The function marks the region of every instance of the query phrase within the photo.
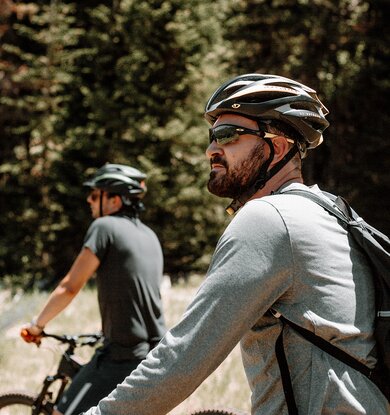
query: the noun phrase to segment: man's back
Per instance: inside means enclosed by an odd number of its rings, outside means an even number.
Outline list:
[[[232,225],[248,237],[248,232],[253,233],[257,244],[249,261],[258,261],[257,267],[262,275],[257,284],[261,296],[270,297],[273,291],[276,302],[271,307],[293,322],[314,332],[370,366],[375,365],[375,359],[369,355],[373,347],[374,293],[370,270],[365,257],[350,240],[347,233],[334,218],[317,205],[299,196],[283,195],[274,195],[251,201],[237,216],[238,226]],[[320,350],[287,327],[285,335],[285,346],[297,402],[302,413],[313,414],[321,413],[327,408],[331,411],[341,405],[358,413],[359,402],[364,402],[363,407],[367,410],[378,394],[375,387],[366,378]],[[261,408],[261,413],[282,413],[281,409],[286,403],[281,387],[280,374],[275,355],[275,342],[281,330],[279,320],[268,314],[258,321],[250,332],[243,338],[242,345],[245,366],[254,390],[254,408]],[[256,250],[262,251],[256,259]],[[261,359],[255,359],[260,350]],[[272,228],[272,233],[267,231],[266,226]],[[266,276],[267,269],[273,271]]]
[[[135,357],[144,358],[149,350],[150,346],[160,340],[165,331],[160,292],[163,269],[163,258],[160,244],[154,232],[137,218],[130,218],[122,214],[96,219],[88,231],[84,245],[92,250],[101,259],[101,264],[97,272],[97,279],[100,309],[102,317],[103,332],[110,342],[115,344],[115,351],[119,359],[121,354],[128,357],[130,348]]]

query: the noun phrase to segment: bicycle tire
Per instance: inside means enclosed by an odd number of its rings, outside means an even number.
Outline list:
[[[8,392],[0,395],[0,415],[24,415],[30,414],[35,401],[36,397],[27,393],[23,392]],[[49,412],[45,411],[39,413],[43,414],[47,414]]]
[[[194,412],[193,412],[189,415],[247,415],[246,413],[232,409],[205,409],[201,410],[198,410]]]

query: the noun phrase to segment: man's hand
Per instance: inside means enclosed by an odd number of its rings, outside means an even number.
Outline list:
[[[34,343],[38,346],[39,346],[41,342],[43,329],[31,323],[31,324],[24,326],[21,330],[20,334],[24,341],[28,343]]]

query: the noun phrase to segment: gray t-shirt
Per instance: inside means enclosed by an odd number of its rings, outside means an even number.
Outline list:
[[[366,259],[336,219],[315,203],[300,196],[277,194],[249,201],[236,215],[218,242],[206,279],[178,325],[168,332],[159,345],[136,370],[89,414],[114,415],[152,415],[166,414],[193,392],[204,379],[212,373],[240,340],[244,365],[252,393],[252,415],[288,415],[275,351],[275,342],[281,330],[281,322],[266,312],[271,307],[282,313],[288,319],[312,331],[346,351],[367,365],[375,365],[375,359],[369,355],[375,345],[373,337],[374,305],[374,290],[370,271]],[[361,374],[320,350],[287,327],[284,332],[285,348],[296,400],[300,415],[342,414],[390,415],[389,406],[377,387]],[[303,186],[299,184],[289,184],[280,191]]]
[[[163,257],[160,244],[154,232],[137,218],[130,218],[122,214],[100,217],[93,222],[87,232],[83,246],[88,248],[100,259],[100,265],[97,271],[97,283],[99,307],[102,319],[102,328],[106,341],[106,345],[111,357],[115,360],[134,358],[144,358],[150,350],[163,336],[165,329],[160,292],[163,269]]]

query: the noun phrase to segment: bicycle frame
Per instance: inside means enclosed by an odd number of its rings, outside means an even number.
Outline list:
[[[103,343],[104,339],[102,333],[74,335],[59,335],[42,332],[40,337],[53,338],[63,345],[67,345],[66,350],[62,352],[61,358],[55,374],[46,376],[44,380],[38,395],[33,391],[23,391],[19,390],[9,391],[0,394],[0,409],[4,414],[8,412],[8,407],[12,407],[17,410],[25,411],[29,409],[28,413],[35,415],[52,415],[55,405],[57,405],[62,397],[68,384],[77,373],[83,365],[78,362],[78,358],[75,354],[75,349],[85,346],[97,346]],[[28,331],[23,330],[21,334],[26,341],[34,341],[29,335]],[[40,345],[40,338],[35,344]],[[51,388],[54,383],[55,387]]]
[[[37,415],[43,412],[46,414],[50,415],[61,397],[67,385],[80,369],[82,365],[75,361],[72,357],[75,346],[71,344],[63,354],[58,367],[56,375],[48,375],[43,382],[43,386],[34,404],[33,408],[32,415]],[[49,391],[50,386],[59,380],[60,382],[60,386],[53,400],[53,391]]]

